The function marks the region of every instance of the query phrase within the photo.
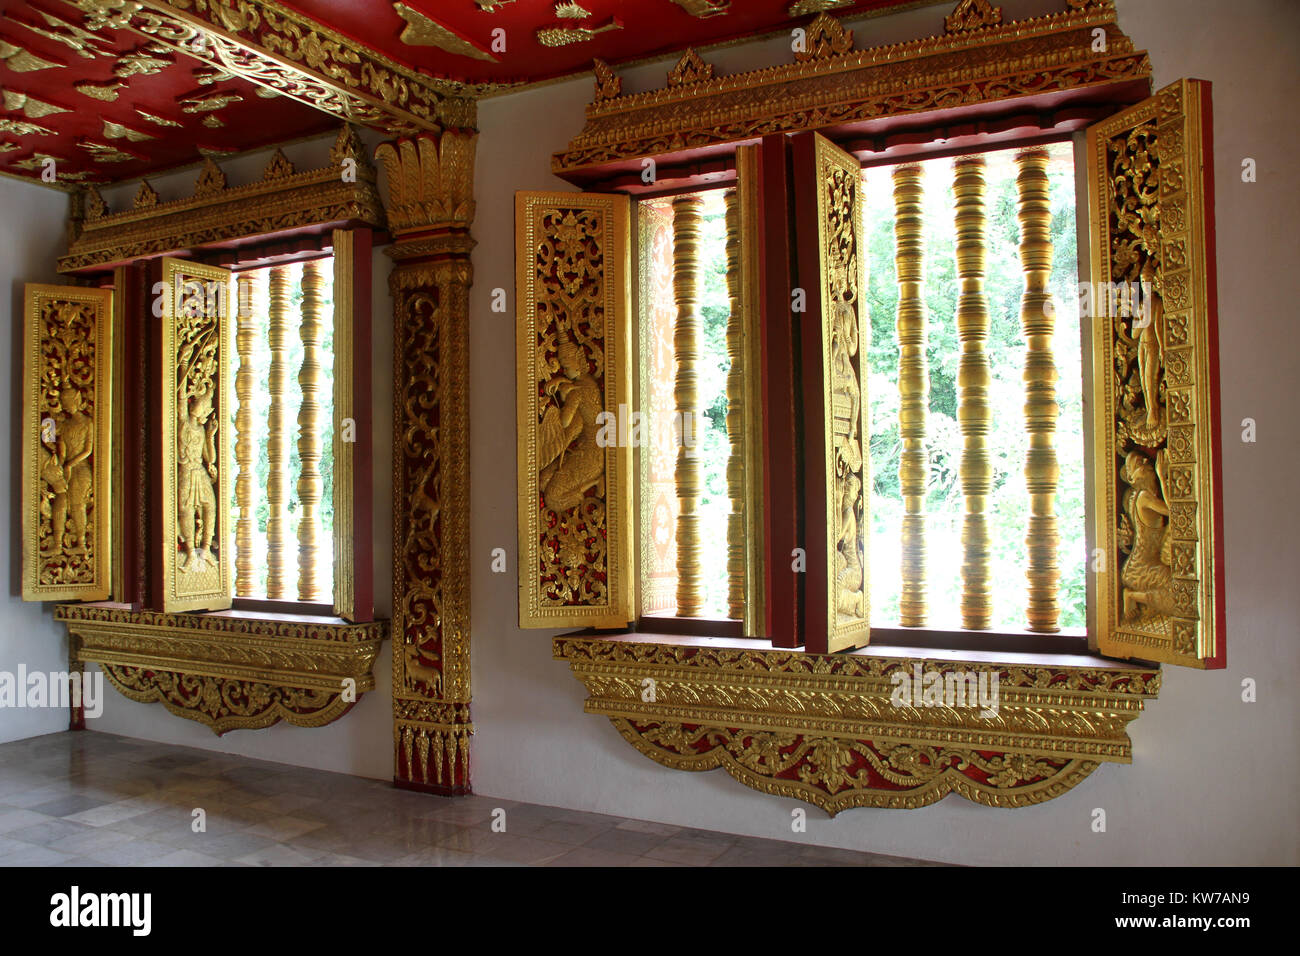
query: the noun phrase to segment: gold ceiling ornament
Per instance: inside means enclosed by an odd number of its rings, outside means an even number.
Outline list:
[[[133,208],[137,210],[154,208],[159,204],[159,195],[145,179],[142,179],[133,201]]]
[[[196,150],[202,157],[217,160],[228,158],[241,151],[236,147],[227,147],[207,145],[197,145]]]
[[[116,61],[113,72],[116,77],[123,79],[138,75],[154,75],[173,65],[172,55],[164,47],[161,55],[156,49],[156,44],[150,43],[139,49],[126,53]]]
[[[439,130],[442,126],[473,127],[476,95],[498,88],[499,84],[469,84],[429,77],[362,46],[301,13],[270,0],[224,0],[182,4],[162,0],[68,0],[81,11],[83,27],[128,30],[214,67],[343,119],[383,130],[404,129]]]
[[[843,56],[853,51],[853,31],[845,29],[839,21],[825,13],[821,13],[811,21],[807,28],[802,48],[795,51],[796,62],[805,62]]]
[[[125,138],[128,142],[141,142],[156,139],[154,135],[138,131],[107,119],[102,119],[102,136],[111,139]]]
[[[693,84],[597,100],[587,108],[585,129],[552,159],[552,172],[577,182],[612,163],[662,154],[668,144],[688,136],[694,147],[743,142],[767,135],[939,110],[953,103],[990,103],[1041,94],[1044,90],[1075,91],[1121,82],[1150,80],[1150,59],[1118,28],[1113,7],[1091,7],[1005,23],[1001,26],[852,51],[841,56],[790,63]],[[1105,50],[1095,51],[1093,34],[1098,27],[1106,33]]]
[[[16,160],[11,165],[17,168],[35,171],[42,170],[49,163],[53,163],[56,167],[67,162],[64,158],[41,152],[36,152],[31,156]]]
[[[374,665],[388,631],[386,621],[351,625],[333,617],[307,621],[276,621],[213,615],[137,611],[115,603],[57,605],[54,616],[68,627],[73,663],[97,662],[117,690],[137,702],[160,702],[173,714],[200,722],[219,735],[234,729],[261,729],[283,720],[300,727],[321,727],[344,715],[362,694],[375,689]]]
[[[726,14],[732,0],[671,0],[677,5],[685,10],[689,14],[698,18],[706,18]]]
[[[0,59],[8,69],[18,72],[31,72],[54,68],[64,68],[66,64],[44,59],[33,54],[21,47],[4,40],[0,40]]]
[[[596,81],[595,98],[596,102],[620,96],[622,91],[622,80],[604,60],[595,57],[593,61],[593,74]]]
[[[107,204],[97,187],[91,186],[83,192],[83,207],[86,221],[93,221],[101,219],[109,213]]]
[[[1130,763],[1133,749],[1126,727],[1160,691],[1160,668],[1078,658],[1079,664],[1038,665],[880,656],[863,652],[831,655],[722,646],[694,647],[632,635],[610,639],[566,635],[553,639],[553,657],[567,662],[588,691],[584,712],[605,717],[642,753],[672,769],[707,770],[719,767],[753,789],[806,801],[833,814],[855,806],[913,808],[930,805],[952,791],[985,806],[1018,807],[1044,802],[1075,786],[1102,762]],[[932,673],[940,691],[933,705],[918,686],[910,702],[895,696],[901,679],[929,684]],[[996,674],[997,703],[987,707],[977,701],[977,687],[991,691]],[[655,686],[654,700],[644,700],[643,687]],[[955,693],[946,705],[943,692],[949,685]]]
[[[195,184],[194,193],[196,198],[208,197],[220,193],[226,189],[227,183],[227,177],[218,164],[211,158],[206,158]]]
[[[19,111],[29,118],[34,119],[57,113],[70,112],[68,109],[36,98],[27,93],[10,90],[2,90],[4,109],[12,111]]]
[[[945,18],[945,33],[950,34],[975,31],[991,27],[1002,26],[1002,7],[993,7],[989,0],[960,0],[952,13]]]
[[[264,99],[274,99],[282,95],[276,90],[268,87],[260,86],[256,86],[254,92],[257,97]]]
[[[815,13],[825,12],[836,9],[851,6],[854,0],[795,0],[787,9],[787,15],[793,18]]]
[[[688,48],[667,76],[667,84],[669,88],[676,88],[694,85],[715,79],[715,69],[713,65],[705,62],[693,48]]]
[[[268,182],[293,176],[296,171],[294,166],[281,149],[277,147],[262,174],[262,182]]]
[[[50,29],[34,26],[7,14],[4,18],[50,40],[62,44],[83,58],[92,59],[96,56],[113,56],[112,41],[39,9],[32,8],[43,18]]]
[[[88,97],[106,102],[115,102],[119,96],[119,91],[127,84],[121,81],[105,83],[98,83],[90,81],[82,81],[73,84],[73,88],[78,92]]]
[[[192,69],[192,75],[196,83],[202,86],[211,85],[233,79],[236,75],[218,67],[205,66]]]
[[[23,435],[22,596],[25,601],[106,599],[111,589],[111,448],[113,291],[109,290],[30,284],[25,287]]]
[[[556,17],[566,19],[581,19],[590,18],[593,14],[578,3],[569,1],[570,2],[556,2],[554,8],[554,13]]]
[[[597,35],[605,32],[623,29],[623,23],[618,18],[612,18],[604,24],[597,27],[575,26],[544,27],[536,30],[536,37],[540,45],[555,48],[588,41]]]
[[[81,148],[91,153],[93,161],[99,163],[118,163],[136,161],[141,158],[110,145],[89,141],[83,141],[76,144]]]
[[[223,109],[229,105],[243,101],[243,96],[239,94],[230,92],[215,92],[203,96],[183,99],[179,101],[184,113],[207,113]]]
[[[497,57],[417,10],[399,2],[394,4],[394,10],[407,24],[398,39],[409,46],[432,46],[449,53],[492,63],[498,62]]]
[[[33,135],[48,136],[57,135],[55,131],[35,123],[8,117],[0,117],[0,132],[18,136]]]
[[[482,12],[494,13],[502,6],[514,2],[514,0],[474,0]]]
[[[0,142],[0,153],[6,153],[16,151],[22,148],[20,144],[7,141]]]
[[[224,127],[224,122],[217,116],[213,114],[208,114],[203,117],[201,121],[203,126],[214,129]]]
[[[156,125],[164,127],[183,127],[182,123],[161,117],[143,110],[136,108],[136,113],[146,120]]]

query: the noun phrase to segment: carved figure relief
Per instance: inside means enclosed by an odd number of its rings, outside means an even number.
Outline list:
[[[109,596],[110,561],[107,456],[99,453],[109,442],[109,339],[111,324],[111,292],[105,290],[33,285],[26,292],[26,339],[24,421],[24,598],[36,600],[71,599],[93,600]]]

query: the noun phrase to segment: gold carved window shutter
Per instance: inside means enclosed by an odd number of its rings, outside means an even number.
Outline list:
[[[793,137],[798,283],[806,298],[806,310],[796,315],[802,347],[806,579],[806,647],[812,653],[834,652],[866,645],[870,637],[868,557],[870,479],[868,457],[867,353],[870,329],[866,308],[865,252],[861,242],[863,188],[859,161],[817,133],[803,133]]]
[[[113,291],[105,289],[29,284],[25,288],[22,598],[30,601],[99,600],[109,597],[111,586],[111,418]]]
[[[230,492],[232,478],[228,435],[232,411],[234,351],[231,340],[231,320],[235,299],[229,270],[168,257],[162,264],[163,283],[161,353],[161,444],[162,492],[161,527],[163,608],[166,612],[226,609],[232,605],[233,565],[230,552]]]
[[[1090,638],[1100,653],[1205,668],[1225,667],[1217,326],[1214,248],[1210,83],[1182,79],[1152,97],[1090,128],[1087,135],[1091,241],[1094,393],[1095,549],[1092,560],[1097,582],[1096,619]]]
[[[635,616],[635,576],[633,564],[632,446],[621,422],[630,422],[631,345],[630,200],[626,195],[522,192],[516,196],[518,458],[520,627],[625,627]]]

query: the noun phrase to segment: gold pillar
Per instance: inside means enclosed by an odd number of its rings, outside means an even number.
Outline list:
[[[678,567],[677,616],[698,617],[703,611],[704,595],[699,508],[704,481],[698,455],[702,415],[700,405],[698,364],[701,350],[702,319],[699,307],[700,266],[699,257],[702,199],[697,195],[683,195],[674,199],[674,292],[677,308],[674,342],[677,366],[674,394],[678,419],[681,426],[675,477],[679,508],[677,523],[677,559]]]
[[[320,259],[304,263],[302,282],[302,308],[300,335],[303,347],[303,362],[298,376],[302,397],[298,415],[300,472],[297,484],[298,500],[298,596],[300,601],[319,601],[322,597],[317,564],[317,513],[323,486],[320,471],[322,444],[320,433],[321,409],[319,392],[322,376],[320,353],[323,341],[322,298],[323,275]]]
[[[269,302],[269,332],[270,364],[268,382],[270,401],[268,428],[268,473],[267,492],[268,506],[267,529],[268,566],[266,597],[273,599],[287,598],[289,569],[287,553],[289,447],[288,442],[288,397],[289,379],[288,354],[290,276],[287,267],[276,267],[271,270]]]
[[[1055,500],[1060,471],[1055,449],[1055,432],[1059,409],[1056,398],[1057,371],[1053,357],[1054,311],[1047,288],[1052,266],[1051,211],[1047,171],[1048,155],[1042,148],[1017,153],[1019,205],[1018,213],[1021,235],[1019,250],[1026,286],[1021,305],[1021,324],[1027,347],[1024,368],[1026,428],[1029,440],[1025,471],[1030,510],[1026,540],[1028,556],[1028,578],[1027,626],[1031,631],[1052,632],[1059,630],[1059,539]]]
[[[901,570],[900,623],[904,626],[924,625],[927,613],[925,586],[926,562],[925,533],[925,510],[928,475],[928,455],[925,443],[929,385],[926,351],[926,314],[921,294],[923,274],[922,199],[922,169],[916,165],[902,165],[894,169],[896,264],[899,297],[896,322],[899,347],[900,434],[902,442],[899,475],[904,508],[901,538]]]
[[[255,532],[255,517],[253,512],[255,452],[252,401],[255,375],[252,355],[256,334],[253,299],[255,293],[256,273],[250,271],[237,275],[237,304],[236,350],[239,362],[235,378],[236,409],[235,426],[236,431],[235,454],[237,469],[235,492],[239,515],[236,526],[235,595],[240,597],[251,596],[255,591],[253,551]]]
[[[726,246],[729,307],[726,342],[730,364],[726,388],[728,402],[726,424],[730,447],[726,476],[731,507],[728,519],[727,539],[728,553],[728,618],[744,620],[746,607],[746,576],[745,487],[744,477],[745,379],[744,361],[745,339],[745,318],[742,314],[740,209],[737,191],[731,188],[726,194]]]
[[[958,419],[963,441],[960,474],[964,506],[962,541],[963,553],[961,607],[962,627],[969,629],[988,629],[992,623],[991,539],[986,515],[993,474],[988,445],[991,422],[989,395],[991,372],[987,346],[990,320],[985,289],[986,242],[985,163],[982,155],[961,158],[954,163],[954,181],[956,238],[955,255],[960,291],[955,318],[960,346]]]

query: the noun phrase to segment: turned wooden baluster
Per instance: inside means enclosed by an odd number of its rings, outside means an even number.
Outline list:
[[[300,335],[303,348],[303,360],[298,378],[301,388],[302,398],[298,416],[300,473],[297,485],[298,505],[298,596],[300,601],[319,601],[322,597],[321,576],[318,572],[317,514],[323,487],[320,466],[322,453],[320,388],[322,381],[321,351],[323,340],[323,273],[320,259],[305,263],[303,270]]]
[[[730,309],[727,327],[726,342],[730,365],[726,388],[728,404],[726,423],[730,450],[726,475],[731,508],[728,518],[728,615],[730,619],[744,620],[746,604],[746,558],[744,476],[745,378],[744,374],[745,318],[742,314],[740,209],[736,190],[732,189],[726,192],[726,231],[727,277]]]
[[[236,435],[235,454],[237,469],[235,492],[239,515],[236,526],[235,595],[241,597],[252,596],[256,587],[254,575],[253,544],[255,535],[254,488],[255,445],[254,441],[252,399],[254,387],[253,349],[256,335],[254,307],[257,272],[245,272],[237,276],[237,306],[236,347],[239,363],[235,378],[235,392],[237,403],[235,422]]]
[[[290,276],[288,267],[274,267],[270,274],[268,342],[270,351],[268,386],[270,394],[270,406],[268,418],[267,547],[268,568],[266,594],[268,598],[281,599],[288,595],[289,562],[287,554],[289,458],[288,433],[288,404],[289,378],[288,355]]]
[[[987,514],[993,475],[988,439],[991,428],[991,407],[989,401],[991,370],[987,346],[990,322],[985,286],[987,219],[985,196],[985,162],[982,156],[963,157],[954,163],[954,179],[956,239],[955,254],[960,290],[956,313],[956,324],[960,344],[958,421],[963,440],[960,475],[964,504],[964,514],[961,539],[963,548],[961,608],[962,627],[970,629],[988,629],[993,615],[991,565],[992,546]]]
[[[677,616],[698,617],[703,611],[705,596],[703,581],[699,506],[704,484],[698,451],[702,440],[698,366],[701,352],[702,320],[699,306],[700,266],[699,258],[702,200],[698,195],[683,195],[673,200],[674,222],[674,295],[677,307],[674,341],[677,364],[674,394],[681,439],[678,450],[675,478],[679,507],[677,522]]]
[[[1047,170],[1048,154],[1040,148],[1017,153],[1018,216],[1021,233],[1019,252],[1026,283],[1021,305],[1021,324],[1027,347],[1024,368],[1025,399],[1024,412],[1029,441],[1025,470],[1030,509],[1026,539],[1028,558],[1028,600],[1026,612],[1028,630],[1052,633],[1059,630],[1059,537],[1055,501],[1060,476],[1054,441],[1059,410],[1056,395],[1057,371],[1053,357],[1054,309],[1047,288],[1052,266],[1051,211]]]
[[[896,268],[899,293],[896,323],[899,346],[899,418],[902,447],[899,466],[900,487],[904,508],[901,536],[901,568],[900,623],[904,626],[922,626],[927,618],[926,581],[925,509],[928,478],[928,455],[925,442],[929,391],[928,365],[926,355],[926,313],[921,295],[923,275],[922,200],[922,169],[916,165],[902,165],[894,169]]]

